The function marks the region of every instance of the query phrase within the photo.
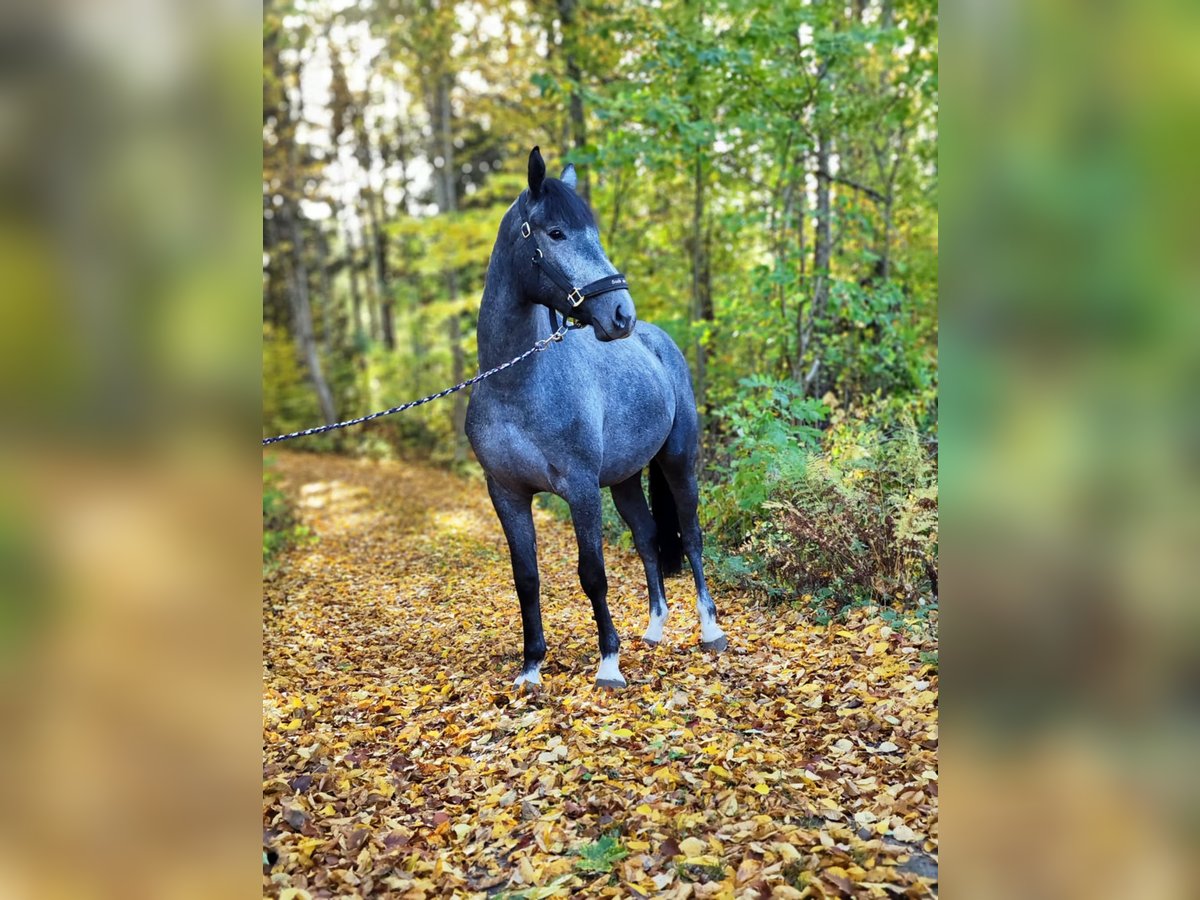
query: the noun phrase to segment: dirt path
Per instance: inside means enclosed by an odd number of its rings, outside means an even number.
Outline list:
[[[865,617],[823,628],[805,622],[799,606],[771,609],[714,590],[731,649],[717,658],[700,652],[691,580],[668,581],[670,612],[663,645],[649,650],[637,641],[647,619],[644,576],[634,553],[608,548],[609,602],[622,642],[622,669],[631,686],[615,695],[591,687],[598,659],[590,607],[578,584],[571,525],[537,514],[547,652],[541,693],[521,696],[508,687],[519,670],[521,629],[506,547],[482,483],[417,466],[283,452],[270,454],[317,541],[291,551],[264,587],[264,891],[271,896],[623,896],[718,897],[929,896],[935,894],[937,829],[937,676],[920,658],[926,647]]]

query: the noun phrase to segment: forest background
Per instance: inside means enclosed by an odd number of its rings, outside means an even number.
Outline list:
[[[488,260],[500,218],[523,187],[528,148],[540,144],[554,171],[573,161],[611,260],[631,279],[640,317],[670,332],[690,362],[703,427],[704,516],[716,573],[773,600],[803,598],[824,619],[852,603],[875,601],[924,609],[937,603],[937,6],[925,0],[855,0],[851,3],[669,0],[660,4],[582,0],[518,3],[382,0],[372,3],[268,2],[263,19],[263,430],[270,435],[364,414],[461,382],[475,371],[475,321]],[[410,453],[471,471],[463,429],[465,393],[380,422],[303,442],[310,449],[383,457]],[[611,537],[623,531],[610,508]]]

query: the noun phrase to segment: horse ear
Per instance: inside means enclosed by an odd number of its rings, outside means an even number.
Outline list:
[[[528,172],[528,182],[530,193],[535,199],[540,193],[546,172],[546,165],[540,153],[539,147],[535,146],[529,155]]]
[[[575,168],[573,164],[568,164],[563,171],[560,180],[574,191],[577,184],[577,176]]]

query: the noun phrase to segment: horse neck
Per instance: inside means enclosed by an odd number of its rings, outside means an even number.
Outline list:
[[[547,313],[542,306],[527,301],[519,295],[512,271],[513,253],[510,241],[505,238],[508,228],[502,227],[491,255],[477,327],[477,357],[481,369],[489,369],[515,357],[532,347],[535,342],[552,334]]]

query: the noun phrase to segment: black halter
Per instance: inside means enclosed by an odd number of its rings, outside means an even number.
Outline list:
[[[535,248],[532,257],[532,264],[564,292],[573,310],[582,304],[585,300],[611,292],[628,288],[627,278],[621,273],[605,276],[581,287],[575,287],[562,271],[543,252],[529,223],[524,193],[518,203],[522,221],[520,232],[523,238],[532,240]],[[547,306],[552,332],[558,329],[556,312],[553,307]],[[564,321],[568,314],[564,313]]]

